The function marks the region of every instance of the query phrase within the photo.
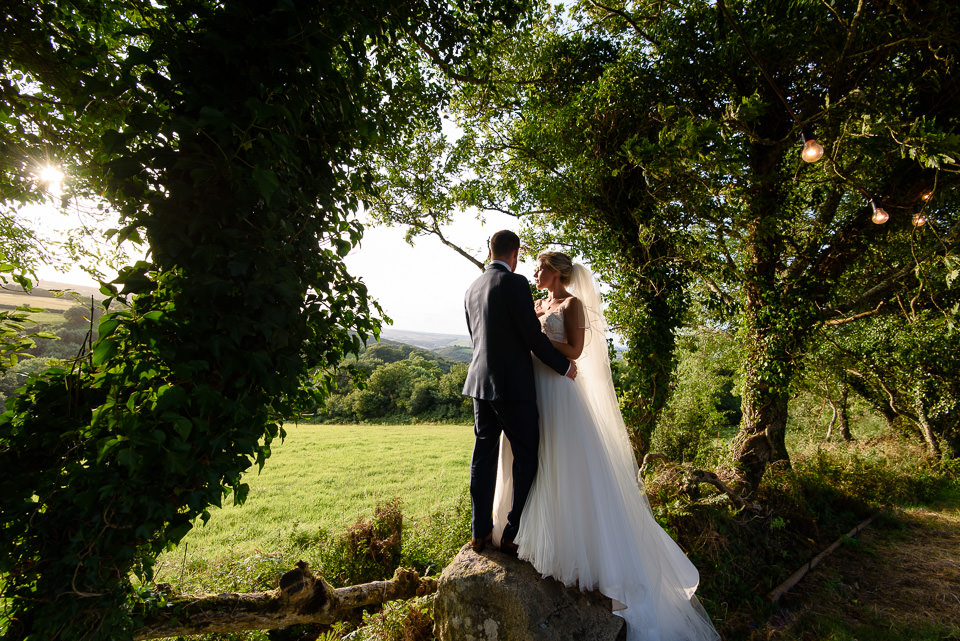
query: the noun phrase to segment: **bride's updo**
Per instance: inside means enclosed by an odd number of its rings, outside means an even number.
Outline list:
[[[564,285],[570,284],[573,271],[573,262],[570,256],[562,252],[546,251],[539,254],[537,258],[548,268],[559,273],[561,281]]]

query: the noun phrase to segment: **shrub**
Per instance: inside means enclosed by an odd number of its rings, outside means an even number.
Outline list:
[[[415,598],[408,601],[396,601],[385,604],[381,611],[372,615],[365,614],[364,619],[365,626],[358,634],[359,639],[365,639],[371,641],[429,641],[433,640],[433,594],[428,596]]]
[[[377,503],[372,520],[361,518],[330,546],[322,551],[322,572],[329,582],[336,585],[351,585],[386,579],[393,575],[401,560],[402,516],[400,499],[395,498],[389,501]]]
[[[385,415],[389,409],[389,399],[383,396],[379,393],[370,389],[363,389],[361,390],[356,390],[347,397],[351,404],[353,413],[358,419],[363,420],[371,419],[381,417]]]
[[[470,537],[471,510],[469,496],[469,492],[466,488],[461,494],[456,504],[450,508],[435,511],[426,522],[408,529],[405,533],[402,564],[416,570],[425,576],[433,572],[438,572],[448,564]]]
[[[734,360],[736,344],[724,334],[700,333],[681,337],[678,341],[678,360],[669,398],[651,438],[651,451],[661,452],[672,460],[698,462],[708,455],[714,438],[721,438],[740,422],[740,398],[734,395],[734,372],[726,365]]]

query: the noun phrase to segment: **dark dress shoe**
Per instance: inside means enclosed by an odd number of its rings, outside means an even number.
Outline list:
[[[470,542],[471,547],[473,551],[478,553],[483,551],[486,545],[492,541],[492,533],[490,533],[484,537],[480,538],[472,538]]]
[[[518,557],[518,545],[512,541],[502,541],[500,545],[500,551],[510,556],[514,557]]]

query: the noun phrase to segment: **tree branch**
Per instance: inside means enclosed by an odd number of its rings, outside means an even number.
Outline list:
[[[736,302],[720,289],[718,285],[711,279],[705,275],[700,275],[700,278],[709,289],[719,296],[724,303],[731,306],[735,306]]]
[[[873,316],[879,314],[885,302],[881,301],[875,309],[841,319],[828,320],[824,322],[825,325],[832,326],[840,325],[855,321],[867,317]]]
[[[437,50],[418,39],[415,39],[417,47],[427,55],[448,77],[459,82],[477,85],[487,85],[486,80],[462,74],[454,70],[451,64],[445,61]]]
[[[443,244],[449,247],[472,263],[482,271],[484,270],[485,263],[475,258],[465,250],[447,239],[443,234],[435,220],[434,223],[429,233],[436,235]]]
[[[655,40],[651,39],[647,34],[626,11],[607,6],[602,4],[596,0],[589,0],[591,5],[623,19],[631,26],[638,36],[648,43],[654,45],[658,44]]]

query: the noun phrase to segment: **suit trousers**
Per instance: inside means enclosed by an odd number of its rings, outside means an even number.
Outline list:
[[[513,467],[514,498],[502,539],[510,542],[516,537],[524,505],[537,472],[540,435],[538,409],[535,401],[514,401],[484,400],[474,398],[475,432],[475,443],[471,464],[470,486],[472,510],[472,537],[483,538],[493,530],[493,508],[499,457],[499,444],[501,432],[509,439],[514,458]]]

